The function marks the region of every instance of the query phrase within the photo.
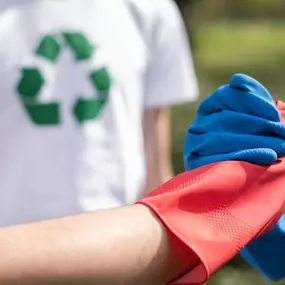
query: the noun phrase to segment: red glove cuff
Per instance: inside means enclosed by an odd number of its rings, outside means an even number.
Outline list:
[[[164,224],[168,230],[173,234],[197,256],[197,266],[190,268],[188,273],[184,277],[179,279],[175,284],[200,284],[206,282],[210,276],[239,252],[248,243],[272,226],[283,213],[285,198],[285,159],[269,167],[264,167],[242,162],[224,162],[212,164],[179,175],[158,188],[138,202],[149,207]]]

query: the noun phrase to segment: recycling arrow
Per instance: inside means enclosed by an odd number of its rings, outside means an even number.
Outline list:
[[[39,66],[25,66],[21,68],[21,74],[20,79],[17,85],[17,92],[28,116],[36,125],[56,125],[60,124],[60,102],[41,103],[39,100],[40,93],[46,81]],[[91,59],[94,53],[95,48],[84,34],[77,32],[70,32],[57,35],[44,35],[40,40],[35,50],[35,55],[55,65],[61,54],[63,48],[67,47],[71,50],[76,61],[86,61]],[[94,93],[92,97],[80,96],[75,100],[72,112],[77,122],[82,123],[91,120],[97,119],[101,112],[103,107],[108,100],[109,94],[112,84],[110,76],[106,67],[103,67],[88,71],[87,70],[86,79],[91,81],[91,85],[94,89]]]

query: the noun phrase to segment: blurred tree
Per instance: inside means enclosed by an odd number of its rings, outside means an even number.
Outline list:
[[[276,0],[272,1],[266,0],[241,0],[237,1],[217,0],[175,0],[181,9],[187,23],[191,23],[191,25],[207,21],[226,19],[232,18],[233,19],[259,19],[282,20],[284,19],[285,5],[285,0]]]
[[[226,16],[232,18],[259,18],[278,19],[282,19],[284,16],[284,0],[276,0],[272,1],[264,0],[244,0],[242,1],[227,1],[225,7]]]
[[[184,18],[185,23],[187,28],[189,40],[193,51],[196,47],[195,33],[196,31],[196,22],[194,18],[195,6],[198,1],[202,1],[200,0],[175,0],[175,1],[178,5],[181,11]]]

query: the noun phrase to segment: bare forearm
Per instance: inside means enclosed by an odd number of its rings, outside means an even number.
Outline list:
[[[152,109],[145,112],[144,132],[145,142],[145,150],[146,158],[147,174],[145,194],[147,194],[160,185],[169,180],[173,177],[173,172],[171,156],[171,135],[170,124],[171,112],[169,108],[160,108],[158,109]]]
[[[21,284],[98,284],[102,285],[125,284],[141,284],[154,285],[164,284],[174,278],[185,269],[182,265],[186,263],[178,257],[179,253],[175,252],[172,248],[170,240],[163,226],[146,207],[139,205],[108,211],[103,211],[27,225],[13,227],[0,230],[0,285]]]

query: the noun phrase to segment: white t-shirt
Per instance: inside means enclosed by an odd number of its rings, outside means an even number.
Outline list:
[[[142,124],[143,110],[194,100],[197,96],[197,85],[183,25],[177,7],[169,0],[8,0],[0,0],[0,84],[1,88],[0,103],[0,226],[33,221],[133,203],[140,195],[145,177]]]

